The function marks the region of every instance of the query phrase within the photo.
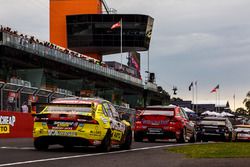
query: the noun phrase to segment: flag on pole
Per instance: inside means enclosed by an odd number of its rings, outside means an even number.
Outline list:
[[[189,90],[190,92],[193,86],[193,82],[192,81],[189,87]]]
[[[121,21],[118,22],[112,25],[111,29],[120,28],[121,26]]]
[[[217,90],[218,88],[219,90],[219,84],[213,89],[212,89],[210,93],[216,92]]]

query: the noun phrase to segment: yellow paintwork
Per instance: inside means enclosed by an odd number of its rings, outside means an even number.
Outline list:
[[[34,122],[33,135],[34,138],[36,138],[44,136],[58,136],[73,137],[77,137],[89,140],[96,140],[100,141],[103,140],[109,128],[111,131],[112,135],[111,139],[117,141],[121,141],[125,131],[121,131],[112,129],[111,126],[111,118],[108,117],[104,115],[102,106],[103,105],[99,104],[95,107],[93,103],[90,108],[92,109],[91,113],[82,113],[82,115],[89,116],[91,116],[94,120],[98,121],[99,124],[97,124],[79,123],[76,129],[74,130],[70,129],[68,130],[62,129],[64,130],[56,129],[49,129],[47,125],[46,121],[42,122]],[[67,123],[58,123],[59,127],[57,128],[63,128],[67,127]],[[124,120],[119,122],[121,123],[119,124],[123,124],[126,126],[131,126],[129,125],[131,124]],[[46,112],[46,106],[45,109],[39,114],[48,114],[51,112]]]

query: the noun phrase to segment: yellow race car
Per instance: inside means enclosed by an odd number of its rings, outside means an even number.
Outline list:
[[[33,130],[34,146],[37,150],[41,150],[48,149],[49,145],[58,144],[63,146],[66,148],[70,148],[74,146],[96,146],[103,151],[110,151],[112,145],[119,145],[123,149],[130,149],[132,141],[132,132],[130,123],[120,117],[114,106],[108,101],[96,98],[88,98],[75,97],[71,98],[65,98],[55,99],[52,103],[42,104],[34,104],[32,108],[36,114],[34,114],[34,126]]]

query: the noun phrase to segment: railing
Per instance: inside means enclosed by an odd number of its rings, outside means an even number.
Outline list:
[[[142,80],[139,79],[129,75],[116,71],[107,67],[104,67],[97,64],[92,63],[86,60],[76,57],[74,57],[69,54],[64,53],[58,50],[50,48],[41,44],[33,42],[31,43],[26,39],[25,38],[18,35],[11,34],[4,32],[2,32],[2,43],[0,40],[0,44],[8,46],[21,50],[49,59],[66,64],[85,70],[94,73],[123,82],[143,88],[143,85]]]
[[[30,105],[29,103],[34,102],[48,103],[49,102],[56,98],[70,97],[75,96],[69,91],[61,92],[57,90],[53,91],[34,87],[26,86],[22,84],[7,83],[3,82],[0,81],[0,110],[11,111],[21,111],[21,107],[24,102],[25,102]]]
[[[157,88],[157,84],[149,82],[146,82],[144,86],[144,90],[145,89],[157,92],[158,91]]]

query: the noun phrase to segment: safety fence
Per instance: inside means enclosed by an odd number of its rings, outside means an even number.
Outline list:
[[[30,112],[31,110],[31,103],[35,102],[44,103],[48,103],[54,99],[56,98],[71,97],[73,96],[71,92],[65,92],[65,93],[54,91],[44,89],[40,89],[35,87],[27,86],[20,84],[19,84],[0,82],[0,110],[7,111],[11,111]],[[22,108],[23,105],[26,105],[28,108],[28,110],[23,111]]]

